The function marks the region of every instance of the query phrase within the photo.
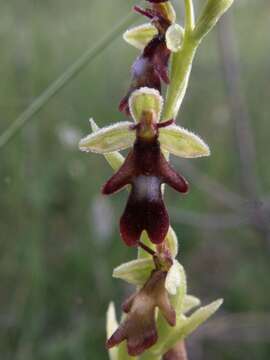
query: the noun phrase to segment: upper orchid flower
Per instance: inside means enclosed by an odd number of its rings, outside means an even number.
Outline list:
[[[209,148],[198,136],[174,124],[173,120],[159,123],[163,104],[162,98],[156,89],[142,88],[134,92],[129,99],[129,107],[135,123],[129,122],[123,122],[101,129],[81,140],[79,145],[81,150],[103,154],[132,147],[125,161],[118,171],[107,181],[102,190],[103,194],[111,194],[130,184],[131,189],[128,201],[120,222],[120,232],[125,243],[130,246],[137,246],[142,232],[146,230],[152,242],[156,244],[162,243],[168,231],[169,223],[169,217],[163,201],[161,186],[164,182],[179,192],[184,193],[188,191],[188,185],[184,178],[176,172],[166,160],[162,152],[161,148],[177,156],[191,158],[209,155]]]
[[[179,51],[183,38],[183,30],[179,25],[175,24],[176,15],[173,7],[170,2],[159,1],[151,0],[151,8],[144,9],[137,6],[133,7],[135,11],[149,18],[152,22],[141,25],[125,32],[124,39],[129,43],[142,51],[141,55],[136,59],[132,66],[132,83],[129,90],[126,95],[121,101],[119,107],[120,111],[124,111],[129,115],[128,99],[133,91],[141,87],[147,87],[154,88],[160,92],[161,90],[161,81],[169,84],[168,68],[168,64],[171,51]]]

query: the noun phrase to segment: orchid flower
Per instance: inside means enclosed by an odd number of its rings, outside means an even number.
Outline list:
[[[108,195],[116,192],[131,184],[131,189],[127,204],[120,221],[120,232],[123,240],[129,246],[138,246],[140,237],[145,229],[151,241],[155,244],[161,244],[168,232],[169,224],[169,217],[162,197],[161,184],[167,184],[180,193],[187,193],[188,185],[185,179],[173,169],[162,154],[162,150],[184,158],[193,158],[209,155],[209,148],[198,136],[181,127],[175,125],[173,119],[160,123],[160,118],[164,101],[157,90],[148,88],[142,88],[133,92],[129,100],[129,106],[134,122],[121,122],[104,128],[92,133],[81,140],[79,146],[82,151],[93,152],[104,154],[125,149],[132,147],[122,166],[106,183],[102,189],[103,194]]]
[[[165,283],[167,272],[160,270],[154,270],[142,289],[141,289],[126,300],[122,306],[123,311],[128,314],[125,319],[107,341],[107,348],[109,349],[120,343],[124,340],[127,340],[128,355],[135,356],[139,355],[156,343],[158,336],[156,325],[155,312],[156,308],[159,308],[169,325],[174,327],[176,324],[176,313],[170,302],[168,293],[165,287]]]
[[[148,17],[152,22],[141,25],[125,32],[124,39],[129,43],[142,51],[141,55],[136,59],[132,66],[132,83],[126,95],[120,102],[119,109],[129,114],[130,110],[128,106],[128,99],[133,91],[141,87],[149,87],[161,91],[161,82],[169,84],[168,66],[170,54],[180,49],[183,38],[183,29],[175,23],[176,15],[173,7],[170,2],[158,1],[153,0],[150,8],[144,9],[135,5],[134,10],[144,16]]]

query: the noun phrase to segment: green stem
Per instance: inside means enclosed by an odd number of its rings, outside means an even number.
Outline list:
[[[196,50],[198,46],[198,42],[196,42],[186,33],[183,46],[179,52],[173,54],[172,58],[171,71],[171,81],[170,85],[167,90],[167,93],[163,118],[166,119],[176,118],[184,97],[186,92],[193,61]]]
[[[106,48],[111,44],[113,40],[125,30],[131,24],[136,20],[137,16],[136,14],[131,13],[121,22],[98,42],[93,47],[88,50],[76,61],[57,79],[23,112],[16,119],[0,136],[0,148],[4,147],[29,121],[35,115],[63,88],[80,72],[100,54]]]
[[[185,0],[185,31],[187,32],[191,32],[193,29],[195,25],[195,21],[194,10],[193,1],[191,0]]]

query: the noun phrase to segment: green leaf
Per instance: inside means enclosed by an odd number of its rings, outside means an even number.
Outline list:
[[[121,279],[131,284],[138,286],[142,286],[150,276],[151,272],[154,268],[154,263],[152,258],[148,258],[144,259],[139,259],[128,262],[121,265],[114,269],[113,273],[113,277]]]
[[[160,119],[162,109],[163,105],[163,100],[160,94],[157,90],[151,88],[143,87],[133,92],[129,99],[129,107],[133,118],[135,122],[140,122],[143,112],[148,111],[153,112],[155,116],[155,120],[158,122]]]
[[[91,134],[84,138],[80,141],[79,146],[80,150],[88,152],[93,152],[103,154],[114,151],[122,150],[132,146],[135,140],[135,131],[130,130],[133,123],[129,122],[120,122],[115,124],[101,129]]]
[[[123,37],[126,42],[137,48],[141,50],[145,49],[144,48],[153,38],[155,36],[159,33],[158,32],[155,26],[149,23],[145,24],[143,24],[128,30],[123,34]]]
[[[172,24],[168,29],[166,32],[166,42],[167,48],[173,52],[178,52],[181,48],[183,44],[184,36],[184,30],[180,25],[176,24]]]
[[[121,167],[125,160],[125,159],[119,152],[115,151],[113,152],[104,154],[104,156],[109,164],[112,168],[115,172],[116,171]],[[99,130],[99,128],[98,126],[92,118],[89,120],[93,132],[95,132]]]
[[[164,149],[177,156],[185,158],[193,158],[205,156],[209,156],[210,152],[209,148],[204,142],[201,138],[189,131],[181,127],[174,125],[173,125],[160,129],[159,138],[161,145]]]

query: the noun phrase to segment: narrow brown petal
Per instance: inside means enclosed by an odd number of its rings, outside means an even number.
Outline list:
[[[170,164],[166,161],[164,157],[163,156],[161,163],[160,173],[162,177],[163,182],[175,189],[177,191],[181,193],[186,193],[188,190],[188,183],[183,176],[182,176],[175,171]]]
[[[134,170],[133,155],[132,150],[127,157],[124,163],[120,168],[105,184],[102,189],[102,193],[105,195],[108,195],[120,190],[125,186],[129,184],[131,180]]]

